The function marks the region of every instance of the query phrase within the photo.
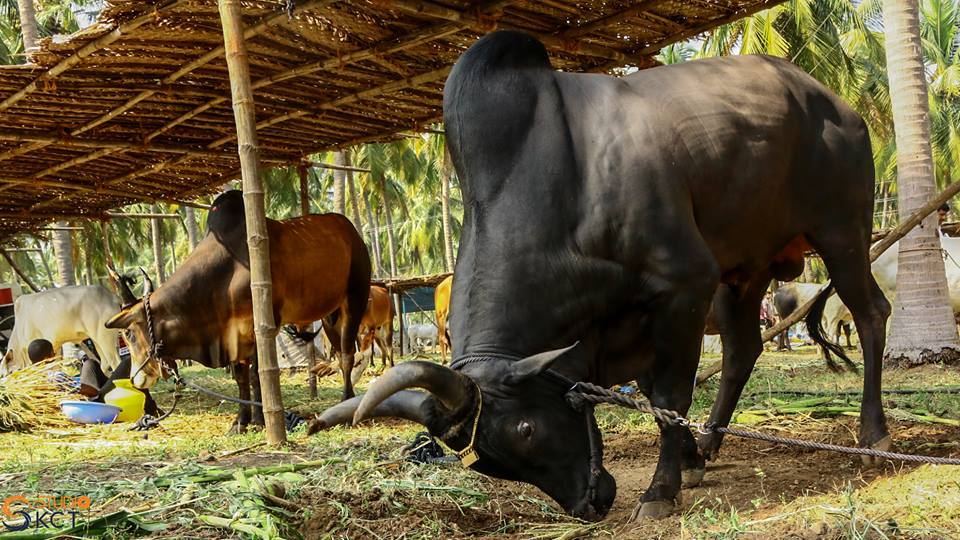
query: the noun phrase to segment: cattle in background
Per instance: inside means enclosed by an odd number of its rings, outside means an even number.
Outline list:
[[[406,326],[404,329],[407,341],[411,344],[411,348],[418,352],[422,352],[428,347],[434,347],[438,342],[438,329],[434,324],[428,323],[420,323]]]
[[[788,317],[799,307],[816,297],[823,288],[824,284],[810,283],[786,283],[779,286],[772,299],[778,315],[782,319]],[[837,352],[840,347],[830,342],[818,344],[830,370],[836,372],[844,371],[833,359],[831,352],[837,353],[846,364],[849,369],[855,371],[857,367],[844,355]],[[779,335],[779,349],[792,350],[787,329]],[[826,327],[832,331],[831,336],[835,334],[832,322]],[[807,332],[812,332],[809,327]]]
[[[438,339],[442,364],[447,364],[447,356],[450,351],[450,336],[448,326],[448,321],[451,289],[453,280],[452,275],[445,278],[435,289],[435,312],[438,331]]]
[[[948,289],[949,302],[955,316],[960,322],[960,238],[941,236],[940,240],[944,258],[944,265]],[[877,282],[886,295],[891,299],[895,296],[898,267],[899,247],[899,241],[892,245],[872,263],[872,272]],[[832,330],[843,325],[849,326],[852,319],[850,312],[839,298],[832,297],[827,303],[824,313],[824,318],[828,329]],[[849,347],[849,330],[847,336]]]
[[[108,322],[108,327],[129,330],[134,386],[142,389],[152,387],[162,375],[161,363],[190,358],[210,368],[232,366],[241,399],[250,399],[252,383],[255,401],[259,401],[260,390],[255,361],[256,345],[253,323],[249,262],[242,195],[239,191],[228,191],[215,199],[208,218],[208,231],[200,243],[172,276],[149,297],[155,341],[147,327],[145,306],[142,300],[124,308]],[[344,380],[343,399],[354,395],[350,376],[353,366],[357,332],[369,295],[370,263],[366,247],[350,220],[339,214],[306,215],[283,221],[267,220],[272,280],[273,316],[278,325],[287,323],[305,326],[339,310],[343,312],[337,324],[324,324],[324,330],[333,342],[341,343],[340,369]],[[235,429],[242,430],[251,422],[263,425],[262,409],[241,405]],[[147,354],[156,343],[163,343],[158,355]]]
[[[709,422],[726,426],[762,347],[757,312],[771,279],[789,281],[802,274],[805,251],[817,249],[840,296],[852,310],[863,344],[866,367],[859,443],[886,449],[889,439],[879,391],[885,323],[891,308],[870,274],[869,254],[874,192],[873,158],[866,125],[855,111],[813,78],[785,60],[756,55],[712,58],[643,70],[620,78],[553,70],[545,47],[527,34],[500,30],[478,40],[454,66],[444,88],[444,123],[450,152],[462,189],[464,216],[450,315],[454,359],[450,367],[422,361],[400,363],[375,381],[365,395],[326,410],[310,427],[314,430],[379,416],[396,416],[419,422],[456,451],[472,451],[469,467],[487,475],[535,484],[570,514],[594,520],[608,512],[617,491],[613,477],[602,468],[602,439],[591,411],[566,400],[571,381],[586,381],[606,387],[636,379],[654,406],[688,414],[698,362],[698,350],[711,300],[724,343],[722,380]],[[722,438],[715,431],[702,436],[698,444],[687,426],[661,423],[660,462],[633,516],[660,517],[674,511],[682,480],[700,481],[706,458],[716,457]],[[822,293],[807,319],[814,337],[827,294]]]
[[[117,295],[100,285],[60,287],[18,297],[15,303],[15,322],[8,349],[0,366],[0,376],[30,365],[26,350],[30,342],[36,339],[45,339],[53,344],[55,350],[59,351],[65,342],[79,343],[88,338],[94,342],[105,372],[116,368],[120,361],[118,346],[119,330],[109,329],[104,325],[117,311],[121,304]]]
[[[394,310],[390,295],[386,288],[379,286],[371,286],[366,310],[361,321],[359,329],[359,346],[358,351],[362,353],[370,349],[372,355],[374,342],[381,351],[381,368],[386,368],[388,359],[391,366],[394,366],[393,345],[393,332]]]

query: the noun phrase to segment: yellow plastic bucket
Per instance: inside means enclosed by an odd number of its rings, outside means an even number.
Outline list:
[[[130,379],[120,379],[113,381],[116,387],[104,396],[105,403],[119,407],[121,411],[115,422],[134,422],[143,417],[146,397],[144,393],[133,387]]]

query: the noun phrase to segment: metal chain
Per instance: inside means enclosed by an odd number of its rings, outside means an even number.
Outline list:
[[[663,423],[696,428],[701,433],[715,432],[738,437],[816,450],[821,450],[901,461],[947,465],[960,465],[960,458],[946,458],[930,456],[903,454],[866,448],[849,447],[782,437],[733,428],[693,423],[675,411],[655,407],[645,401],[634,399],[590,383],[578,382],[569,390],[568,395],[596,404],[606,403],[633,409],[653,415]]]
[[[161,359],[159,357],[162,346],[162,342],[156,339],[152,315],[152,310],[150,304],[150,293],[145,293],[143,299],[144,311],[150,344],[148,354],[154,359],[158,361]]]

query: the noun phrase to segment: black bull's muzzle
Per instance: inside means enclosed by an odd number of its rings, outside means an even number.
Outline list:
[[[329,408],[311,422],[308,429],[309,434],[341,424],[358,422],[375,417],[394,417],[403,418],[423,425],[446,442],[459,433],[452,433],[451,426],[460,427],[468,423],[465,419],[479,419],[481,394],[473,380],[458,371],[429,362],[414,361],[401,364],[389,370],[371,385],[367,393]],[[582,413],[589,443],[589,473],[584,493],[573,505],[560,503],[568,513],[581,519],[596,520],[605,516],[610,509],[616,494],[616,482],[602,466],[603,452],[602,437],[594,417],[592,404],[583,400],[575,390],[575,385],[564,377],[553,372],[539,371],[569,389],[565,396],[571,408]],[[409,388],[423,388],[429,393],[408,390]]]

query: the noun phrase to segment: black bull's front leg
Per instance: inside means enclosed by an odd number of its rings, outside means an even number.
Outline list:
[[[663,273],[660,277],[667,285],[653,311],[655,368],[651,371],[653,378],[648,397],[654,406],[675,411],[685,417],[692,401],[693,388],[699,357],[699,346],[712,296],[720,279],[715,263],[706,250],[694,250],[689,255],[677,254],[671,258],[684,267],[671,273]],[[666,425],[660,424],[661,444],[659,461],[652,481],[634,511],[632,519],[643,517],[661,518],[673,511],[681,491],[681,468],[698,468],[695,446],[688,428],[680,425]],[[695,248],[703,245],[692,241],[686,244]],[[695,268],[699,271],[695,273],[688,270]]]

